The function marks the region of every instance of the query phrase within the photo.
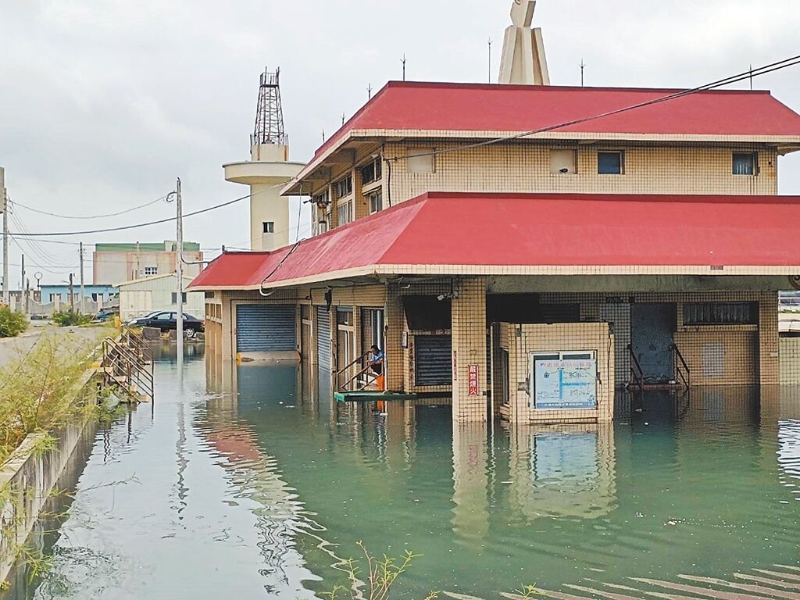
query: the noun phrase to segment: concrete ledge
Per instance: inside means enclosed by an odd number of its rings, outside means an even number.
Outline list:
[[[70,463],[75,449],[87,435],[94,436],[95,422],[93,418],[85,418],[79,422],[68,425],[50,433],[55,440],[55,448],[45,451],[39,451],[49,434],[41,432],[29,434],[15,451],[0,467],[0,581],[5,581],[16,561],[19,546],[24,544],[34,529],[40,514],[47,503],[53,490]],[[97,370],[92,368],[85,371],[71,392],[77,401],[90,383]]]
[[[292,363],[300,362],[300,354],[295,351],[289,351],[285,352],[245,352],[237,354],[238,363],[256,363],[294,362]]]

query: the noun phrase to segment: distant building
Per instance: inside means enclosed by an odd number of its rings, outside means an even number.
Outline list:
[[[177,309],[177,276],[173,274],[165,274],[128,281],[119,284],[120,315],[123,322],[146,315],[155,311],[173,311]],[[202,319],[204,308],[204,294],[196,292],[184,292],[184,312]],[[185,289],[193,278],[187,275],[184,284]]]
[[[71,302],[69,284],[42,284],[40,291],[41,303],[46,304],[57,303],[65,305],[69,307]],[[112,285],[84,285],[84,297],[86,301],[98,302],[102,305],[107,305],[117,298],[118,289]],[[81,295],[80,294],[81,289],[79,285],[73,285],[73,297],[76,308],[79,308]]]
[[[177,268],[177,242],[166,241],[161,243],[122,243],[96,244],[93,256],[93,281],[95,285],[114,285],[120,282],[140,279],[160,275],[175,273]],[[199,244],[194,242],[184,242],[183,257],[188,264],[184,264],[184,273],[188,276],[195,276],[201,272],[203,255]]]

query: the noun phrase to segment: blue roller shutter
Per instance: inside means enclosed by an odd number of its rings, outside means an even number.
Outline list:
[[[417,386],[452,385],[452,339],[450,335],[418,335],[414,337],[415,351],[415,382]]]
[[[317,325],[316,335],[317,339],[318,365],[319,367],[330,371],[331,367],[331,327],[330,312],[324,307],[316,307]]]
[[[237,352],[269,352],[292,351],[297,350],[296,333],[296,307],[292,305],[239,305],[236,310],[237,344]]]

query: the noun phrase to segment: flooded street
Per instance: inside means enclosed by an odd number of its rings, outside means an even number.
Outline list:
[[[174,358],[164,353],[156,366],[156,401],[99,428],[75,497],[48,548],[53,563],[43,578],[9,596],[13,598],[310,598],[347,581],[336,563],[357,554],[360,539],[373,554],[400,557],[407,549],[421,555],[399,582],[398,597],[421,598],[432,589],[489,597],[533,583],[552,590],[587,578],[623,584],[632,576],[675,580],[679,574],[726,577],[739,570],[800,562],[800,392],[793,388],[696,388],[688,399],[657,392],[640,399],[619,398],[614,426],[572,426],[560,429],[496,425],[453,427],[449,406],[432,401],[391,403],[377,411],[374,404],[338,405],[319,399],[318,384],[298,367],[240,366],[234,393],[208,393],[203,356],[188,357],[181,379]]]

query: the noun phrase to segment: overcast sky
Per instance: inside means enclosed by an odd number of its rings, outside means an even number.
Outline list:
[[[494,39],[493,77],[497,74],[501,42],[512,0],[228,0],[1,0],[0,5],[0,165],[6,168],[6,183],[12,200],[44,211],[81,216],[113,213],[152,201],[173,189],[176,176],[182,177],[186,212],[242,196],[247,188],[224,182],[221,164],[248,159],[260,71],[281,66],[283,101],[292,160],[307,161],[322,140],[323,129],[329,135],[367,100],[367,88],[379,89],[387,80],[400,78],[402,54],[407,55],[409,80],[483,82],[488,78],[488,38]],[[535,21],[543,29],[552,84],[579,85],[581,59],[586,60],[586,85],[619,86],[691,87],[800,53],[800,8],[797,0],[671,0],[539,0]],[[200,242],[210,257],[218,254],[220,246],[247,247],[249,234],[246,202],[186,221],[186,238]],[[169,217],[175,207],[162,202],[122,217],[80,221],[41,216],[19,207],[15,218],[28,230],[39,232],[92,229]],[[23,242],[31,279],[36,270],[44,273],[43,282],[56,283],[78,269],[78,246]],[[800,111],[800,66],[757,79],[755,85]],[[148,242],[174,238],[173,223],[120,233],[60,239],[91,244],[100,241]],[[800,193],[800,156],[781,161],[781,193]],[[19,285],[20,248],[12,247],[11,288]]]

